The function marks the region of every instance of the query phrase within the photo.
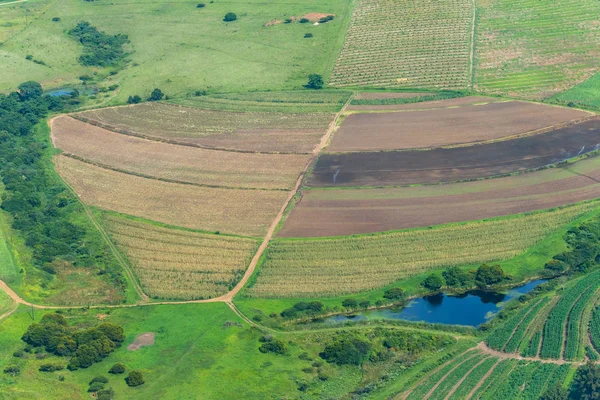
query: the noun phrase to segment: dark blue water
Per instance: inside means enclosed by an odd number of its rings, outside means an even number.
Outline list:
[[[73,91],[73,89],[67,89],[58,89],[47,92],[47,94],[51,96],[58,97],[64,95],[71,95],[71,94]]]
[[[379,319],[398,319],[412,321],[471,326],[478,326],[492,318],[502,307],[504,303],[514,298],[527,293],[546,280],[536,280],[512,289],[504,293],[474,290],[460,295],[449,295],[442,293],[412,300],[402,308],[391,308],[365,311],[352,316],[341,315],[329,317],[325,321],[331,323],[337,322]]]

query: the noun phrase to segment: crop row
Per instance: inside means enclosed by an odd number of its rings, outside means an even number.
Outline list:
[[[497,364],[501,361],[497,358],[493,357],[488,357],[487,359],[475,368],[471,370],[453,394],[449,398],[449,400],[461,400],[467,398],[468,394],[476,387],[479,382],[492,367],[499,365]]]
[[[480,368],[482,362],[484,362],[489,356],[482,355],[477,355],[467,360],[459,365],[441,381],[432,393],[432,394],[429,398],[432,400],[444,400],[456,384],[463,378],[470,373],[473,368]]]
[[[590,288],[583,293],[570,312],[566,329],[567,334],[563,358],[567,360],[575,360],[578,356],[578,351],[581,346],[581,341],[584,339],[581,337],[582,329],[582,320],[584,311],[600,286],[599,275],[595,275],[595,279],[598,280],[592,284]],[[590,279],[593,279],[590,275]]]
[[[589,333],[592,344],[597,351],[600,351],[600,307],[594,307],[592,314],[592,318],[591,319],[589,329]]]

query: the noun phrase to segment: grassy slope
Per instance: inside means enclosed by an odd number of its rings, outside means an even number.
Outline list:
[[[589,108],[595,110],[600,109],[600,74],[594,74],[591,78],[572,88],[555,96],[550,99],[551,102],[557,102],[561,104],[565,104],[574,103],[576,107]]]
[[[150,3],[144,0],[104,2],[86,2],[79,0],[41,1],[48,9],[25,29],[14,35],[3,44],[2,51],[7,59],[0,81],[0,91],[14,89],[18,82],[31,79],[43,82],[46,87],[58,87],[78,82],[77,77],[94,69],[79,66],[77,59],[81,51],[80,46],[65,33],[79,21],[86,20],[109,34],[124,33],[130,37],[131,64],[109,82],[122,85],[116,99],[122,101],[132,94],[148,95],[154,87],[159,87],[169,95],[182,95],[199,89],[232,90],[300,88],[309,73],[320,73],[327,77],[343,40],[343,34],[350,12],[351,2],[339,0],[297,2],[290,0],[283,0],[276,3],[253,0],[244,3],[208,2],[205,8],[197,9],[194,2],[155,1]],[[332,13],[338,16],[333,22],[319,26],[295,23],[266,27],[262,25],[271,20],[303,15],[310,12]],[[238,20],[231,23],[222,22],[223,15],[231,11],[237,14]],[[45,68],[24,59],[27,53],[49,65]],[[312,32],[315,36],[309,40],[303,38],[305,32]],[[61,22],[51,22],[52,17],[61,17]],[[106,75],[107,70],[100,70],[100,75]]]

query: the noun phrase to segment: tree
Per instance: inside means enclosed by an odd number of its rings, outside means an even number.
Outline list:
[[[203,8],[205,7],[205,3],[198,3],[196,7],[197,8]]]
[[[367,301],[361,301],[359,304],[360,307],[366,309],[370,307],[370,301],[366,300]]]
[[[571,397],[580,400],[595,400],[600,399],[600,367],[589,361],[588,363],[578,368],[571,388]]]
[[[357,300],[350,298],[343,300],[342,305],[347,308],[355,308],[359,305],[358,304]]]
[[[21,99],[21,101],[26,101],[38,98],[43,94],[43,90],[41,84],[37,82],[33,81],[28,81],[23,83],[18,86],[19,92],[19,96]]]
[[[400,288],[394,287],[396,288],[391,288],[386,290],[384,293],[383,297],[390,300],[396,300],[401,299],[404,295],[404,291]]]
[[[552,387],[551,387],[545,391],[543,395],[540,398],[540,400],[568,400],[568,391],[561,386],[560,385],[556,385]]]
[[[5,368],[3,372],[12,376],[15,376],[19,374],[20,372],[20,367],[15,365],[11,366],[9,366]]]
[[[435,291],[439,290],[444,284],[444,283],[443,279],[439,276],[434,274],[430,274],[421,284],[422,286],[430,290]]]
[[[232,12],[228,12],[224,17],[223,21],[227,22],[231,22],[237,20],[237,16],[236,14]]]
[[[126,368],[124,364],[120,363],[116,363],[109,369],[108,373],[113,374],[121,374],[125,372]]]
[[[159,101],[163,99],[164,98],[164,94],[160,89],[156,88],[155,88],[148,99],[150,101]]]
[[[447,285],[453,287],[467,286],[471,286],[473,282],[472,275],[468,272],[461,269],[457,267],[451,267],[443,272],[442,275]]]
[[[359,365],[362,363],[369,353],[370,349],[369,343],[360,340],[355,338],[348,339],[342,339],[326,346],[323,351],[318,355],[329,363],[333,363],[339,365],[343,365],[347,364],[354,365]]]
[[[478,269],[475,276],[475,279],[478,286],[488,286],[496,284],[503,281],[506,277],[504,272],[500,265],[494,265],[482,264]]]
[[[99,400],[112,400],[114,397],[114,390],[111,388],[107,388],[109,389],[104,389],[97,392],[96,395],[97,395],[96,399]]]
[[[132,96],[129,96],[127,102],[130,104],[137,104],[141,102],[142,100],[140,96],[136,95]]]
[[[143,375],[140,371],[131,371],[127,377],[126,376],[125,380],[128,386],[133,387],[139,386],[145,383]]]
[[[318,74],[310,74],[308,78],[308,82],[305,86],[308,88],[313,89],[320,89],[324,86],[324,81],[322,76]]]
[[[287,351],[287,345],[282,340],[271,338],[267,340],[260,340],[264,342],[259,348],[260,353],[266,353],[285,354]]]

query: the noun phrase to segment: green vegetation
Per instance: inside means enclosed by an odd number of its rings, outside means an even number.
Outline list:
[[[81,43],[84,47],[84,52],[79,58],[80,63],[85,66],[98,66],[103,67],[116,66],[126,55],[122,46],[129,42],[127,36],[119,34],[111,36],[99,31],[88,22],[79,22],[76,27],[70,30],[68,33]]]
[[[352,100],[351,105],[382,105],[405,104],[410,104],[414,103],[436,101],[449,99],[463,97],[465,93],[454,91],[441,91],[438,93],[425,94],[413,97],[382,98],[380,99],[370,99],[356,98]]]
[[[552,97],[549,101],[558,103],[562,105],[566,105],[574,107],[585,108],[597,110],[600,109],[600,74],[594,74],[593,76],[581,83],[571,88]]]

